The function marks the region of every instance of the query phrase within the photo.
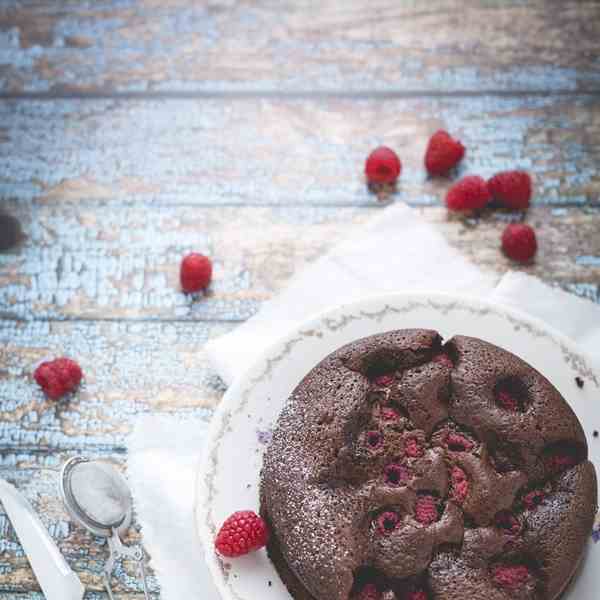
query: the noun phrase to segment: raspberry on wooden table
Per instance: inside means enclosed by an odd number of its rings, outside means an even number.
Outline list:
[[[246,510],[236,512],[226,519],[219,531],[215,540],[215,548],[222,556],[231,558],[241,556],[261,548],[266,545],[268,538],[268,530],[265,521],[253,511]]]
[[[212,278],[212,261],[207,257],[198,253],[191,253],[184,258],[181,263],[180,274],[180,278],[181,286],[184,292],[189,293],[197,292],[207,288]]]
[[[68,393],[74,391],[80,383],[83,375],[80,367],[76,362],[68,358],[64,357],[41,363],[36,369],[34,373],[34,378],[38,384],[49,398],[56,400]]]
[[[488,189],[486,181],[481,177],[477,176],[466,176],[453,185],[448,191],[446,197],[446,204],[448,209],[452,211],[470,211],[483,209],[490,201],[491,195]]]
[[[366,176],[369,183],[382,184],[390,184],[395,182],[398,178],[402,169],[402,165],[400,160],[396,153],[391,149],[385,146],[381,146],[372,151],[366,160],[365,169]]]
[[[529,262],[535,256],[537,249],[537,241],[535,231],[529,225],[518,223],[508,224],[501,237],[502,249],[507,257],[515,261],[523,263]]]
[[[449,133],[443,130],[438,130],[430,139],[426,151],[424,161],[427,171],[432,175],[445,175],[462,160],[465,153],[465,148],[461,142],[451,137]]]
[[[488,188],[494,199],[500,203],[504,207],[516,210],[522,210],[529,207],[532,191],[532,184],[530,175],[526,171],[512,170],[498,173],[488,180]]]

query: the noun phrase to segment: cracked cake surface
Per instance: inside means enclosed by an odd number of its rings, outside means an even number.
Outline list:
[[[460,600],[483,597],[487,600],[555,600],[571,580],[583,554],[597,508],[595,468],[587,459],[587,446],[582,427],[569,405],[545,377],[512,353],[476,338],[455,336],[444,345],[437,331],[417,329],[393,331],[358,340],[333,352],[309,372],[293,392],[279,418],[264,459],[261,475],[261,511],[270,526],[269,555],[295,600]]]

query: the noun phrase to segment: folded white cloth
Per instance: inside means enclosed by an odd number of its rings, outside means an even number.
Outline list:
[[[544,284],[537,279],[519,272],[510,273],[501,278],[480,270],[449,245],[435,227],[422,220],[416,211],[399,204],[387,208],[357,235],[338,245],[335,249],[295,276],[283,292],[265,304],[258,314],[230,333],[208,344],[207,350],[216,370],[228,384],[253,362],[255,357],[283,334],[311,316],[336,305],[355,301],[372,294],[424,289],[480,295],[536,316],[573,339],[591,354],[600,354],[600,306]],[[205,422],[192,423],[166,417],[144,417],[137,424],[129,440],[129,471],[135,503],[145,543],[162,590],[163,600],[177,600],[184,597],[214,600],[218,597],[210,581],[195,534],[193,511],[196,469],[201,451]]]

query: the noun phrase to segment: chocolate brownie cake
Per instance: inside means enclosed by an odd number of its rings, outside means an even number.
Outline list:
[[[597,508],[597,486],[594,466],[587,460],[587,446],[582,427],[568,404],[544,376],[514,354],[476,338],[457,336],[445,344],[434,330],[398,330],[359,340],[336,351],[311,370],[295,390],[281,414],[265,456],[261,478],[261,510],[271,529],[268,552],[295,600],[461,600],[556,599],[564,589],[580,562]]]

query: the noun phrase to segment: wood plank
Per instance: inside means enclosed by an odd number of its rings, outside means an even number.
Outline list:
[[[75,205],[51,204],[37,207],[33,214],[28,207],[13,203],[13,212],[20,215],[28,238],[21,248],[0,255],[0,306],[6,316],[21,319],[132,319],[156,321],[243,320],[254,314],[262,302],[273,296],[295,272],[317,258],[342,238],[359,233],[361,225],[380,211],[376,208],[288,207],[217,207],[181,206],[149,208],[99,207],[92,201]],[[536,263],[525,270],[543,279],[579,291],[597,289],[600,279],[600,207],[553,208],[541,205],[531,210],[528,219],[538,230],[540,249]],[[474,263],[500,274],[513,267],[498,249],[502,228],[515,214],[491,212],[476,221],[451,218],[442,207],[419,208],[424,218],[440,229],[451,244],[459,248]],[[215,280],[207,297],[188,297],[179,290],[178,273],[181,256],[194,249],[215,258]]]
[[[104,594],[96,593],[103,590],[102,577],[102,567],[108,555],[108,549],[95,537],[73,524],[66,512],[58,495],[58,471],[63,463],[75,453],[52,450],[44,453],[29,453],[21,451],[2,451],[1,456],[0,475],[18,487],[34,507],[71,567],[79,576],[87,591],[86,598],[105,598]],[[4,598],[17,598],[26,590],[32,593],[26,598],[43,598],[38,584],[7,516],[0,503],[0,595]],[[136,565],[126,560],[122,566],[117,567],[113,581],[114,591],[128,598],[140,597],[143,588],[137,581]],[[125,470],[125,456],[120,453],[85,450],[85,456],[111,461],[119,466],[121,470]],[[135,522],[125,538],[126,543],[140,543],[139,526]],[[158,586],[155,578],[151,573],[149,579],[151,592],[158,592]]]
[[[600,89],[598,68],[600,12],[596,1],[564,0],[557,11],[554,2],[539,0],[526,3],[509,0],[489,2],[446,0],[431,0],[425,5],[416,1],[355,0],[351,2],[294,0],[285,3],[263,0],[249,3],[242,0],[216,0],[209,3],[191,3],[187,0],[107,0],[91,3],[72,1],[6,0],[0,12],[0,46],[3,58],[0,73],[0,90],[11,93],[32,92],[164,91],[299,90],[408,90],[441,91],[495,89],[504,90],[565,90]]]
[[[458,135],[468,148],[459,174],[472,173],[490,176],[499,169],[522,167],[531,171],[536,179],[536,202],[542,204],[580,204],[600,201],[600,96],[511,98],[490,96],[475,98],[348,99],[324,98],[313,100],[267,99],[117,101],[113,100],[0,101],[0,152],[4,158],[0,181],[0,197],[45,203],[116,200],[137,205],[296,205],[375,205],[377,201],[364,185],[364,160],[372,148],[383,143],[397,149],[405,166],[396,198],[415,205],[437,204],[447,188],[448,180],[428,179],[421,164],[428,137],[441,126]]]
[[[203,349],[207,340],[231,330],[231,324],[215,323],[135,323],[80,321],[76,322],[19,322],[2,320],[0,327],[0,452],[17,448],[23,452],[41,455],[58,449],[62,451],[124,451],[124,438],[129,432],[133,421],[139,414],[161,412],[207,420],[225,388],[210,367]],[[84,384],[74,397],[57,403],[47,399],[32,378],[32,374],[39,361],[62,355],[72,356],[78,360],[84,372]]]

